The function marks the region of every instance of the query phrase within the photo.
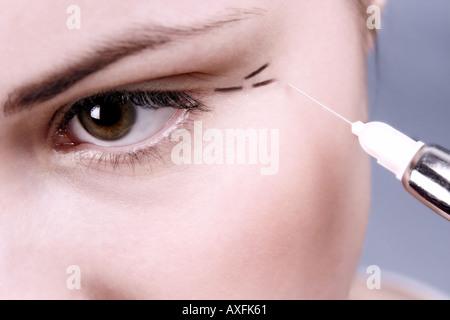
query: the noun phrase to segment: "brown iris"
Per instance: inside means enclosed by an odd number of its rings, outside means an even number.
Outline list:
[[[109,141],[117,140],[125,136],[130,130],[134,124],[136,119],[136,112],[134,104],[127,99],[121,99],[120,97],[112,95],[108,97],[103,96],[93,99],[89,105],[84,107],[78,114],[79,120],[86,131],[93,136],[99,139]]]

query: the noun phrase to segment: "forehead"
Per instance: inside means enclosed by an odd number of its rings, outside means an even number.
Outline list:
[[[258,3],[250,0],[244,1],[236,1],[232,0],[224,1],[189,0],[161,1],[129,0],[125,1],[119,0],[100,0],[92,1],[86,0],[70,1],[49,0],[44,2],[29,1],[15,1],[2,8],[0,23],[0,43],[5,44],[10,44],[15,47],[35,49],[44,48],[60,41],[67,43],[78,39],[80,34],[94,38],[108,30],[118,31],[131,25],[150,24],[169,26],[174,26],[190,24],[222,15],[230,9],[251,8],[264,5],[263,0]],[[80,32],[73,32],[67,28],[66,23],[71,14],[70,8],[74,6],[79,8],[81,23]]]

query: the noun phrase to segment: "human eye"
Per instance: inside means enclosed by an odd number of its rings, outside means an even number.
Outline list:
[[[52,147],[56,152],[65,153],[76,152],[78,161],[82,160],[85,163],[101,165],[103,169],[111,164],[115,169],[122,164],[133,165],[137,162],[141,164],[151,158],[161,158],[158,147],[160,143],[164,143],[171,131],[184,125],[192,112],[205,111],[205,107],[188,92],[178,91],[164,91],[122,90],[118,89],[98,93],[78,100],[59,109],[53,117],[50,136]]]

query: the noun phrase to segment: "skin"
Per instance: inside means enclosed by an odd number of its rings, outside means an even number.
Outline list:
[[[81,30],[66,29],[68,1],[48,0],[44,5],[31,1],[14,1],[3,7],[0,22],[0,70],[0,106],[17,87],[36,81],[86,55],[108,38],[119,36],[135,25],[192,26],[219,19],[240,10],[261,9],[247,18],[190,38],[177,40],[160,49],[142,51],[113,63],[101,71],[92,74],[52,99],[38,103],[30,110],[7,116],[0,112],[0,272],[0,298],[115,299],[259,299],[346,298],[356,269],[367,222],[369,199],[369,162],[346,123],[325,111],[287,85],[291,82],[352,121],[367,119],[365,60],[371,41],[363,19],[353,3],[342,1],[185,1],[76,1],[81,10]],[[212,112],[192,114],[190,120],[202,120],[203,129],[279,129],[280,166],[277,175],[261,175],[258,165],[175,165],[169,161],[164,164],[159,161],[137,165],[133,173],[127,165],[115,170],[100,166],[83,164],[72,155],[76,151],[56,152],[47,138],[52,117],[61,106],[89,94],[122,85],[149,80],[149,88],[193,91]],[[69,290],[66,286],[69,265],[78,265],[81,271],[81,290]],[[252,80],[243,78],[266,63],[270,65]],[[213,89],[244,86],[237,92],[218,92]],[[256,88],[252,84],[274,78],[272,83]],[[160,147],[166,153],[174,145],[164,141]],[[76,147],[98,151],[94,144]]]

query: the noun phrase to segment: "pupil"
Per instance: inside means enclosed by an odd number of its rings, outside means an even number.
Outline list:
[[[122,110],[119,104],[112,102],[107,105],[103,106],[97,105],[91,109],[90,114],[93,122],[97,125],[106,127],[111,126],[117,124],[121,120],[122,116]]]
[[[109,141],[117,140],[124,137],[129,133],[135,122],[136,118],[136,108],[132,103],[114,95],[107,96],[101,96],[85,104],[78,114],[78,118],[84,128],[88,133],[97,138],[102,140]]]

